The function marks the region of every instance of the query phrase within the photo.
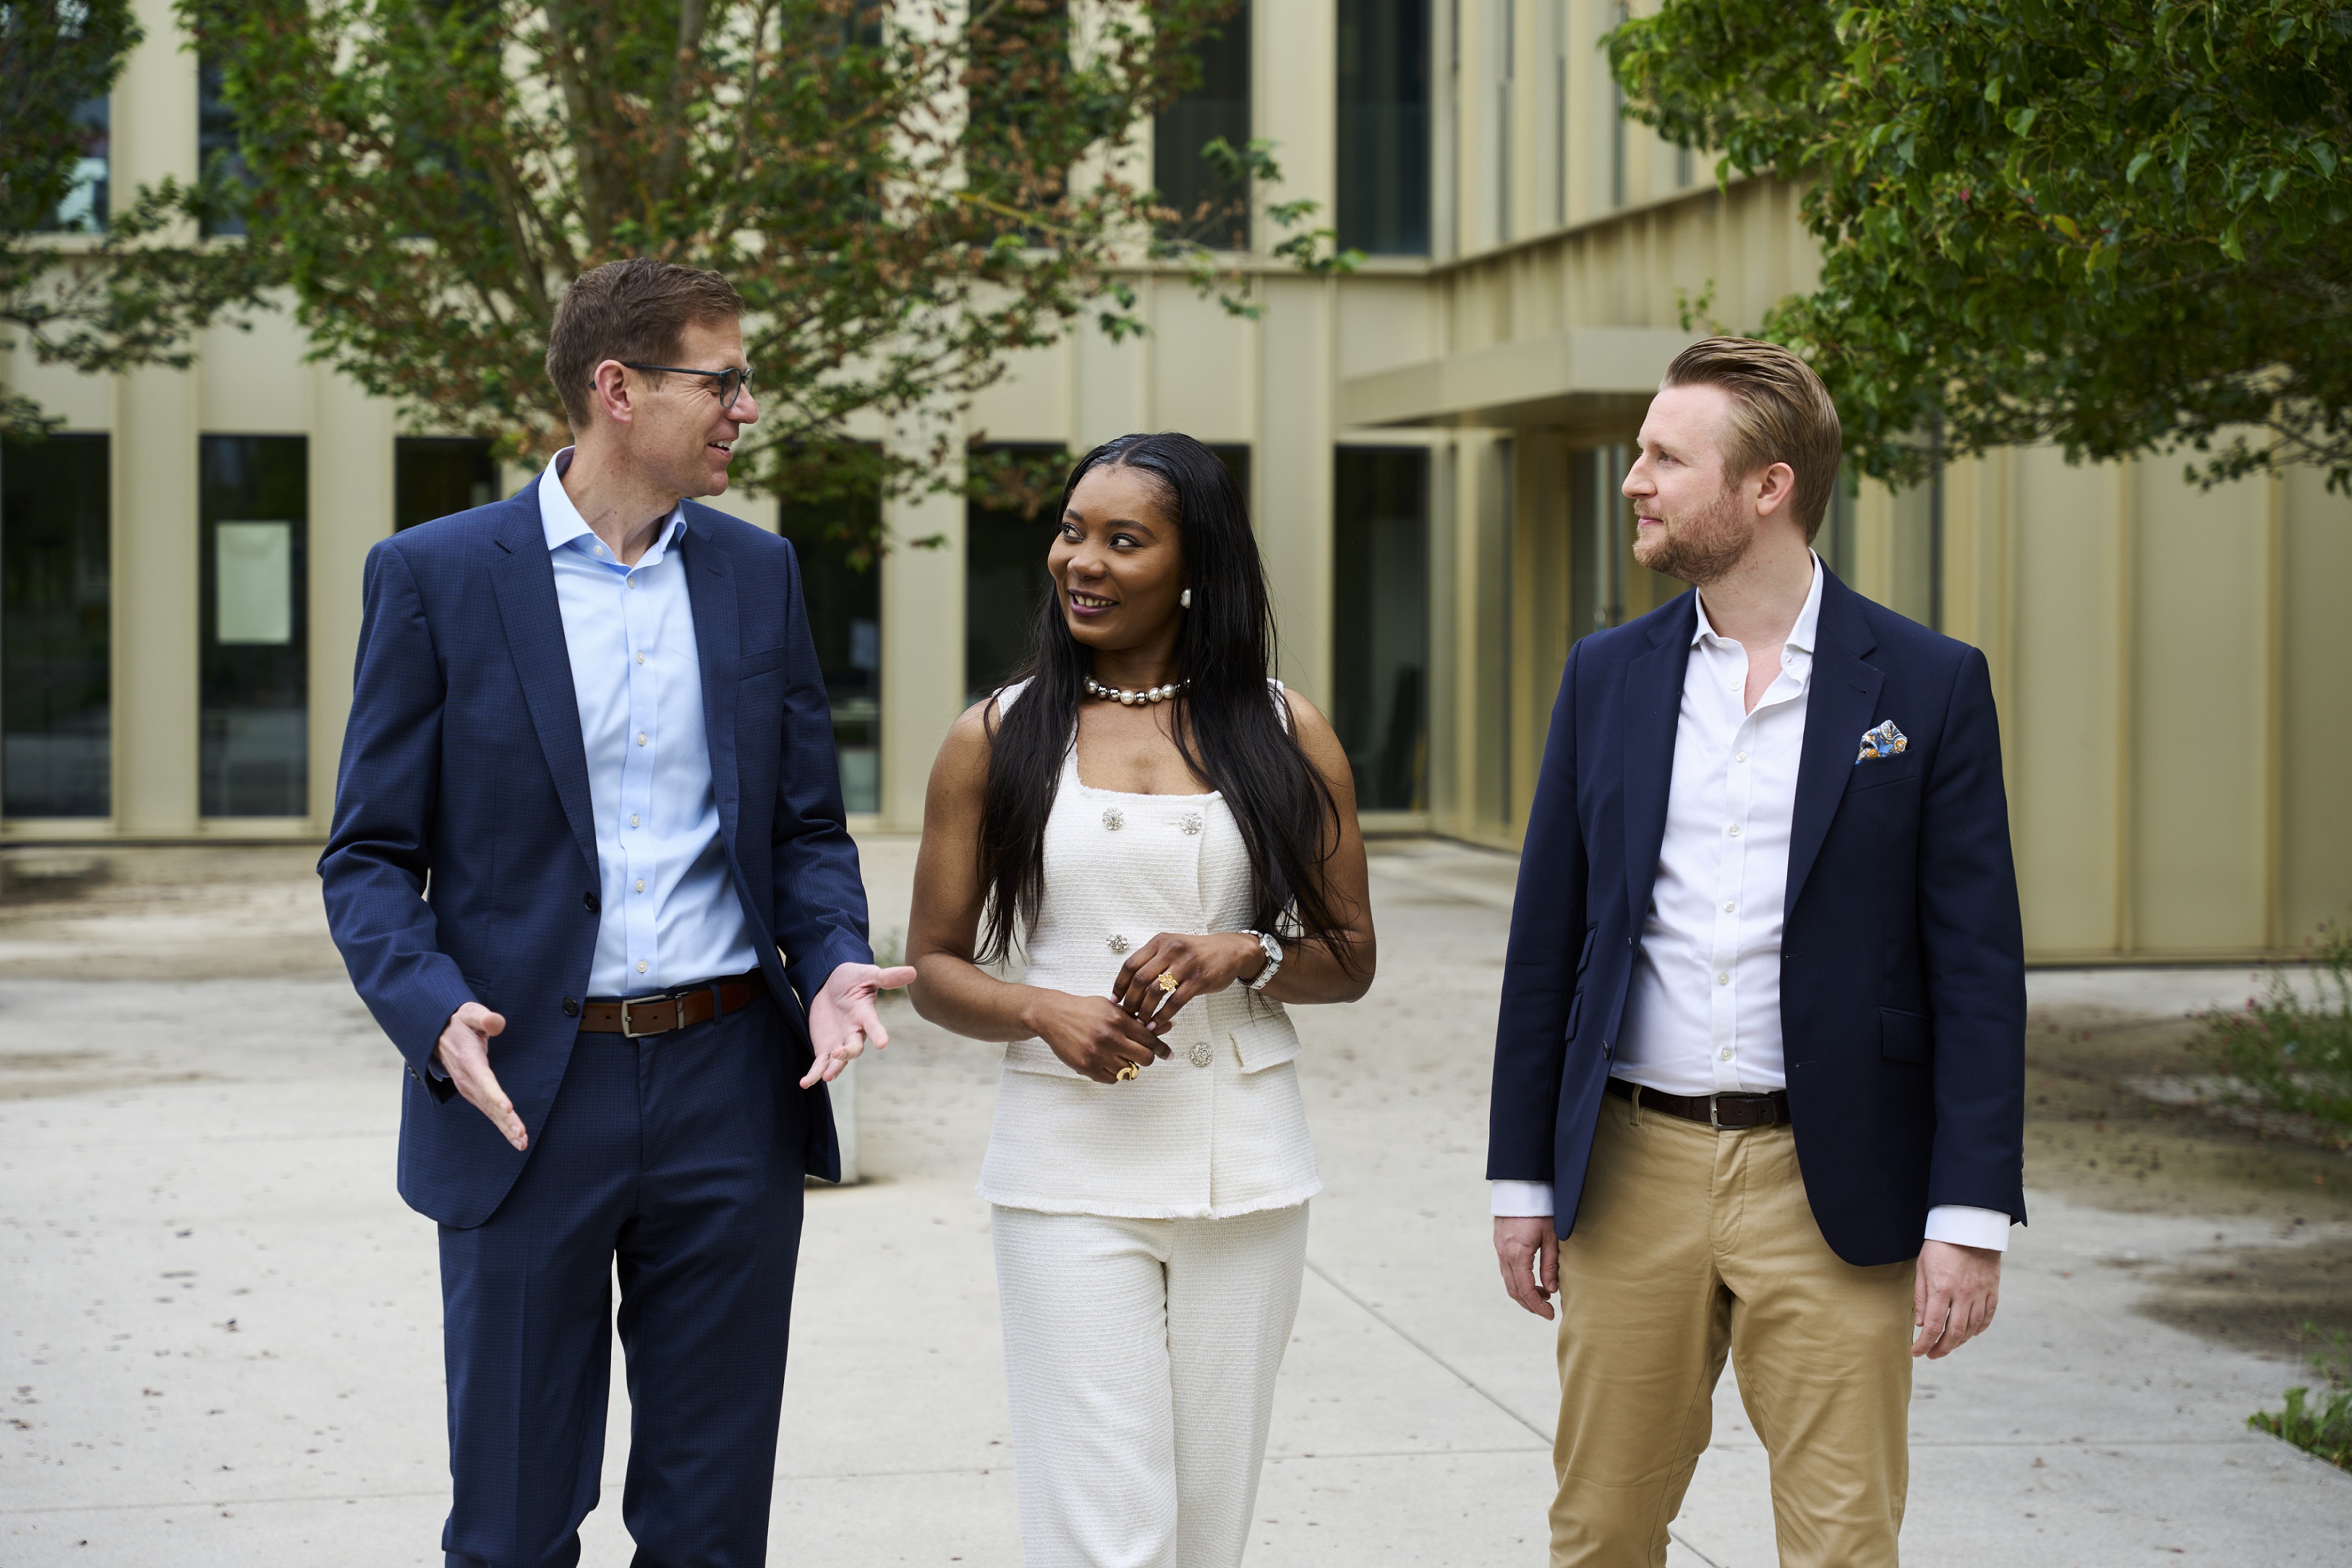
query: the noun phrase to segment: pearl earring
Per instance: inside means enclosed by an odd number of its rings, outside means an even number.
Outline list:
[[[1189,609],[1192,604],[1192,591],[1188,588],[1180,592],[1180,605],[1183,608]]]

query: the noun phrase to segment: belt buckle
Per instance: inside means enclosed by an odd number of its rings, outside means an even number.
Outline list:
[[[1719,1118],[1719,1093],[1711,1093],[1706,1097],[1709,1114],[1709,1124],[1712,1130],[1721,1131],[1723,1127]],[[625,1005],[624,1020],[625,1025]]]
[[[667,993],[647,995],[632,998],[623,998],[620,1004],[622,1028],[621,1031],[626,1039],[648,1038],[661,1031],[656,1030],[636,1031],[632,1025],[631,1008],[640,1004],[649,1005],[674,998]]]

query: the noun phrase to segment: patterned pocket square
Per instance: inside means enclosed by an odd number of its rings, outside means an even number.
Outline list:
[[[1896,755],[1907,749],[1908,740],[1892,721],[1885,721],[1863,735],[1855,765]]]

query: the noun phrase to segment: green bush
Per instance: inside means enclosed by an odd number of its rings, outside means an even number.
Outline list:
[[[2292,988],[2284,970],[2273,967],[2268,999],[2250,999],[2242,1012],[2209,1012],[2210,1051],[2217,1065],[2268,1109],[2311,1114],[2326,1123],[2352,1132],[2352,926],[2333,923],[2322,925],[2308,946],[2310,971],[2320,980],[2316,1002],[2305,1002]]]
[[[2279,1413],[2260,1412],[2247,1418],[2250,1427],[2276,1435],[2341,1468],[2352,1470],[2352,1351],[2348,1351],[2347,1335],[2338,1330],[2328,1348],[2309,1360],[2320,1381],[2315,1399],[2311,1387],[2292,1387],[2284,1393],[2285,1408]],[[2315,1324],[2305,1323],[2305,1334],[2316,1335]]]

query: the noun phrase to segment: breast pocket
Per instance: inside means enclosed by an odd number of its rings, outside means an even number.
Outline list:
[[[1854,764],[1853,776],[1847,791],[1849,795],[1898,784],[1916,784],[1920,775],[1920,764],[1916,752],[1893,758]]]
[[[780,644],[774,647],[743,654],[737,661],[737,676],[740,681],[778,670],[783,664],[788,650],[788,646]]]

